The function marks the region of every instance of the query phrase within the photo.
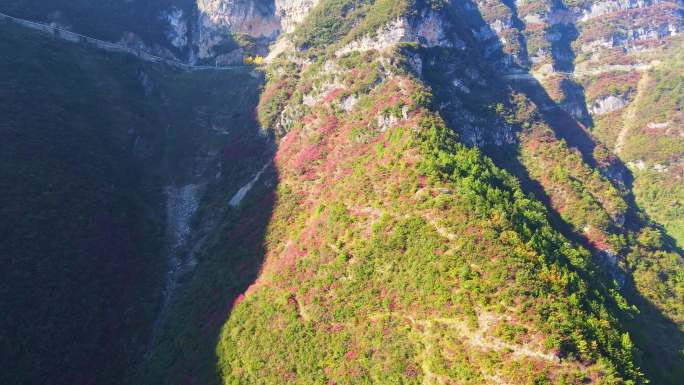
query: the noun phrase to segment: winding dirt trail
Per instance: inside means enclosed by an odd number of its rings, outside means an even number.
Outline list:
[[[642,72],[642,76],[637,85],[637,95],[627,108],[628,108],[627,113],[623,115],[622,126],[617,138],[613,152],[618,155],[622,153],[627,136],[633,123],[636,119],[637,110],[636,108],[644,94],[641,91],[646,85],[649,80],[648,72]]]

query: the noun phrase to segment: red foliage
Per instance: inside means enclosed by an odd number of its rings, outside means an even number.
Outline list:
[[[278,267],[278,270],[284,270],[284,268],[293,268],[298,260],[299,260],[306,255],[306,252],[300,249],[297,245],[293,244],[288,244],[285,249],[280,260],[280,267]]]
[[[640,48],[645,49],[655,48],[662,45],[662,39],[645,39],[634,42],[634,45]]]
[[[343,88],[337,88],[333,90],[324,98],[324,102],[328,103],[336,99],[342,95],[345,91]]]
[[[334,132],[338,127],[339,122],[337,118],[333,115],[334,116],[327,116],[322,123],[319,128],[319,133],[326,137]]]
[[[675,164],[670,166],[670,175],[672,175],[677,179],[681,179],[684,174],[684,164]]]
[[[424,175],[418,175],[418,184],[421,188],[425,188],[423,187],[427,186],[427,177]]]
[[[277,82],[271,84],[263,91],[261,99],[263,100],[267,100],[271,98],[279,91],[285,89],[288,96],[291,96],[292,94],[290,83],[287,79],[282,79]]]
[[[310,125],[314,123],[318,118],[318,116],[314,113],[310,113],[301,118],[301,122],[305,125]]]
[[[295,143],[299,137],[295,132],[290,132],[282,138],[278,146],[278,150],[274,158],[274,162],[278,165],[282,166],[280,162],[289,158],[288,154],[294,151]]]
[[[344,330],[344,325],[340,323],[339,323],[331,326],[330,331],[333,332],[340,332]]]
[[[325,214],[320,217],[314,220],[309,221],[308,225],[303,231],[300,237],[301,242],[305,243],[310,246],[315,248],[319,248],[322,244],[321,237],[321,228],[325,226],[324,224],[327,217]]]
[[[582,42],[589,42],[597,40],[610,38],[615,31],[615,26],[622,24],[620,21],[629,20],[631,24],[631,28],[636,29],[640,28],[649,29],[653,26],[665,25],[677,22],[678,14],[678,7],[675,3],[664,2],[659,4],[655,4],[649,7],[632,8],[624,10],[620,10],[602,15],[602,17],[591,20],[584,28],[582,34]]]
[[[530,33],[544,31],[546,27],[546,24],[542,23],[529,23],[525,25],[525,32]]]
[[[410,365],[406,367],[405,371],[405,375],[410,378],[414,378],[416,377],[418,373],[418,369],[413,365]]]
[[[608,238],[605,233],[599,230],[592,227],[585,233],[585,235],[590,244],[595,248],[599,250],[605,251],[609,251],[611,248]]]
[[[292,169],[296,172],[300,174],[304,174],[309,171],[316,161],[320,159],[322,153],[321,148],[317,145],[309,145],[300,150],[299,152],[292,161],[291,164]]]
[[[635,88],[641,77],[640,71],[631,71],[629,72],[610,72],[601,74],[597,80],[587,87],[586,92],[588,99],[592,100],[598,97],[604,96],[607,90],[609,90],[616,85],[622,86],[627,85],[630,89]]]
[[[244,301],[245,297],[244,293],[242,294],[241,294],[234,300],[231,308],[233,308],[238,305],[242,302]]]

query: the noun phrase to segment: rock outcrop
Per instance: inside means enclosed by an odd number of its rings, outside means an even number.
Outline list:
[[[163,19],[170,25],[166,33],[166,37],[173,46],[180,49],[186,49],[188,45],[188,33],[189,29],[187,16],[182,9],[173,7],[167,12],[162,15]]]
[[[397,19],[371,35],[365,36],[348,44],[335,53],[339,56],[354,51],[382,50],[396,45],[403,42],[414,42],[426,47],[433,47],[454,48],[465,49],[465,44],[461,39],[447,37],[446,26],[449,22],[442,16],[430,11],[426,11],[414,18],[402,17]]]
[[[197,23],[195,37],[193,43],[199,60],[218,59],[223,62],[240,61],[245,54],[241,50],[245,44],[244,39],[250,41],[251,49],[264,56],[268,51],[268,46],[275,41],[280,34],[291,32],[297,23],[301,22],[310,10],[318,2],[315,0],[277,1],[251,0],[197,0]]]
[[[597,115],[604,115],[621,109],[625,107],[628,103],[626,99],[617,96],[609,95],[609,96],[595,100],[592,104],[589,109],[592,114]]]

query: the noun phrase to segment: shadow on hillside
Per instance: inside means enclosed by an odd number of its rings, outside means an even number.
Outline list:
[[[264,238],[273,210],[278,176],[271,162],[274,152],[273,141],[261,135],[253,112],[258,102],[258,93],[264,79],[245,69],[241,71],[214,71],[180,72],[174,75],[162,74],[157,92],[165,96],[162,111],[166,121],[164,149],[160,168],[173,186],[195,185],[199,200],[191,214],[187,213],[189,205],[177,204],[178,214],[191,215],[189,234],[183,240],[180,253],[184,268],[177,276],[174,293],[148,352],[147,358],[129,380],[128,384],[222,384],[216,350],[221,328],[225,323],[236,300],[256,279],[264,258]]]
[[[271,162],[238,207],[232,207],[228,203],[241,186],[229,187],[218,185],[211,187],[198,217],[214,217],[199,226],[211,226],[205,232],[201,248],[197,252],[197,265],[194,272],[182,284],[182,291],[171,312],[157,344],[154,348],[154,354],[141,377],[149,384],[199,384],[206,385],[223,383],[219,357],[216,350],[221,338],[221,329],[229,318],[232,308],[241,300],[242,296],[257,278],[264,260],[266,231],[274,209],[278,176]],[[250,166],[250,179],[242,178],[243,186],[260,170]],[[271,158],[272,150],[265,157],[264,162]]]
[[[209,381],[203,379],[197,384],[223,384],[220,368],[222,358],[217,350],[221,339],[221,329],[228,320],[233,307],[241,301],[245,292],[257,279],[263,263],[266,250],[265,240],[267,228],[270,222],[276,201],[276,190],[279,176],[272,162],[255,186],[239,207],[231,211],[223,222],[213,241],[207,248],[204,254],[211,258],[205,273],[210,279],[211,287],[206,287],[209,291],[207,299],[214,304],[202,318],[202,333],[206,333],[208,343],[201,348],[210,348],[212,357],[205,362],[212,364],[211,372],[215,376]],[[206,363],[198,362],[200,366]]]
[[[7,306],[2,308],[10,317],[0,319],[8,338],[1,342],[12,361],[0,378],[11,378],[3,383],[119,383],[125,375],[131,384],[221,384],[215,352],[218,336],[236,299],[254,282],[263,262],[265,233],[272,214],[278,175],[270,166],[238,207],[230,208],[229,201],[272,157],[271,143],[260,137],[252,115],[261,81],[248,72],[180,72],[139,62],[133,57],[63,42],[1,22],[5,52],[13,52],[0,67],[8,75],[0,80],[4,100],[2,116],[8,119],[2,155],[8,171],[8,197],[15,199],[6,218],[15,232],[0,248],[15,260],[4,268],[12,270]],[[193,274],[182,275],[177,295],[148,360],[141,360],[146,340],[143,332],[153,320],[156,295],[166,264],[161,255],[162,184],[202,184],[211,181],[197,217],[210,219],[196,224],[204,237],[199,250],[181,250],[199,259]],[[193,211],[183,198],[178,211],[184,214]],[[221,159],[218,170],[212,166],[215,159]],[[17,331],[6,327],[6,318]]]
[[[544,87],[522,65],[516,64],[503,52],[495,33],[484,19],[474,2],[466,0],[445,11],[456,21],[452,26],[454,35],[464,39],[468,50],[480,53],[476,55],[465,55],[452,49],[429,49],[422,52],[428,57],[422,61],[429,64],[423,68],[423,76],[433,88],[440,109],[448,124],[457,129],[476,125],[467,114],[488,113],[481,105],[508,99],[512,92],[523,94],[538,106],[543,119],[550,127],[558,138],[565,140],[570,147],[578,150],[586,163],[595,168],[599,168],[594,156],[597,144],[583,124],[591,124],[589,118],[582,124],[553,100]],[[641,312],[632,319],[625,317],[624,321],[637,346],[643,353],[642,368],[654,383],[667,384],[676,384],[684,375],[681,350],[684,345],[684,332],[636,289],[632,276],[627,272],[623,292]],[[547,206],[553,226],[569,239],[588,248],[596,256],[601,252],[590,245],[586,238],[577,232],[552,208],[549,197],[540,184],[532,179],[524,165],[518,159],[519,149],[517,143],[493,145],[503,134],[484,132],[494,138],[482,146],[483,151],[500,166],[518,177],[525,191],[533,194]],[[631,172],[618,158],[614,163],[601,171],[617,184],[624,184],[628,193],[626,198],[629,208],[626,220],[634,230],[644,225],[631,191],[633,179]],[[454,96],[448,85],[453,82],[449,75],[457,73],[458,65],[476,67],[499,87],[492,87],[491,83],[478,89]],[[562,27],[553,27],[553,32],[557,32],[566,38],[553,42],[554,70],[559,71],[573,71],[574,55],[570,44],[577,36],[577,30],[567,25]],[[502,0],[513,12],[513,28],[521,26],[513,2]],[[601,280],[610,281],[611,269],[603,269]],[[582,91],[581,99],[574,102],[582,104],[584,111],[581,115],[588,117]],[[517,59],[523,64],[529,62],[527,57]],[[468,110],[466,114],[455,112],[459,108]],[[471,140],[474,134],[466,132],[465,136]],[[620,313],[616,304],[611,304],[616,313]],[[580,86],[572,82],[573,86],[581,90]]]
[[[684,333],[677,324],[668,318],[652,303],[638,292],[634,282],[630,277],[621,292],[639,309],[639,314],[626,322],[630,334],[636,346],[641,352],[642,368],[653,384],[680,384],[684,374],[684,368],[682,354],[682,349],[684,345]]]

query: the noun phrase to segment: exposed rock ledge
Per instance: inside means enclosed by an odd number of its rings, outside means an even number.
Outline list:
[[[594,115],[604,115],[621,109],[625,107],[628,102],[626,98],[612,95],[610,95],[602,98],[599,98],[593,102],[589,107],[588,105],[588,110]]]
[[[317,4],[319,0],[275,0],[276,11],[276,15],[280,21],[281,27],[281,32],[285,33],[289,33],[293,32],[297,24],[304,20],[304,19],[311,9]]]
[[[272,3],[256,0],[198,0],[198,29],[195,43],[198,49],[198,56],[203,59],[215,56],[214,49],[230,41],[230,34],[244,34],[267,44],[274,41],[283,33],[292,32],[297,24],[301,22],[312,8],[317,4],[318,0],[276,0]]]
[[[609,0],[605,1],[600,1],[593,4],[587,8],[581,9],[581,15],[578,17],[579,21],[587,21],[593,19],[615,12],[638,8],[645,8],[657,4],[666,2],[662,0]]]
[[[374,34],[365,36],[348,44],[337,51],[335,55],[340,56],[353,51],[381,50],[403,42],[415,42],[426,47],[453,47],[462,49],[466,46],[461,40],[455,39],[450,39],[446,36],[443,18],[433,12],[427,12],[422,15],[411,20],[405,17],[399,18],[380,29]]]

